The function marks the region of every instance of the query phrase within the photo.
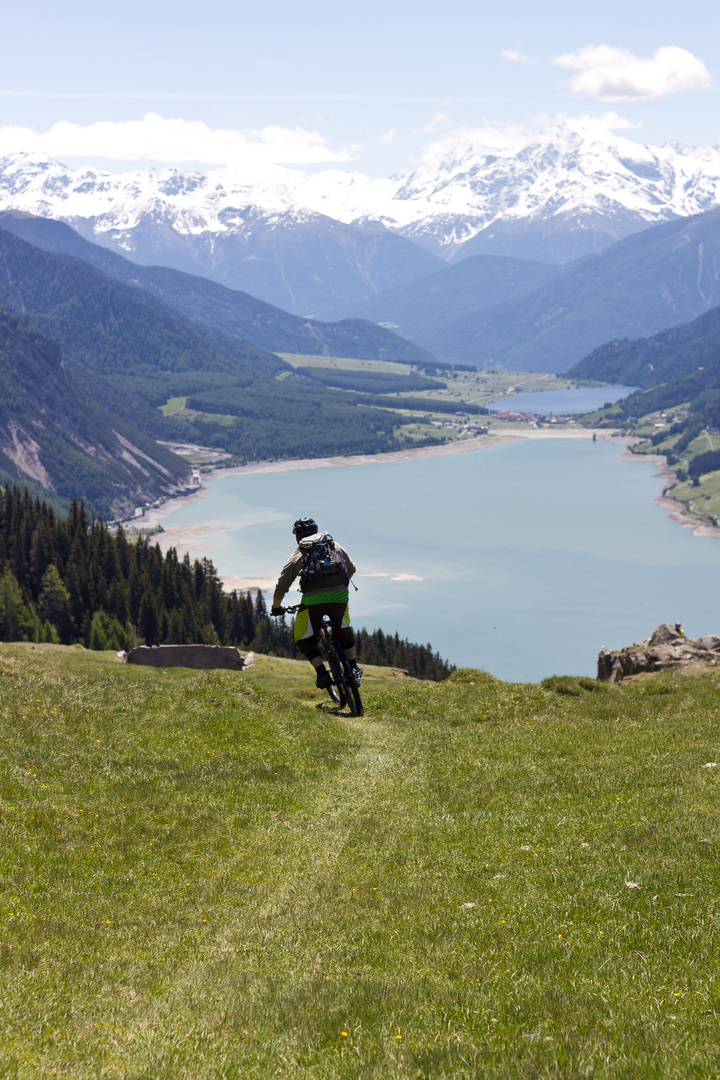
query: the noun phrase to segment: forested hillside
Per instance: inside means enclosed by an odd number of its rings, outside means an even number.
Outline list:
[[[311,383],[276,355],[208,325],[193,322],[136,286],[121,283],[78,259],[45,252],[0,229],[0,300],[13,310],[24,313],[61,346],[65,367],[82,390],[114,415],[139,428],[152,440],[201,445],[222,450],[242,461],[270,458],[312,457],[345,453],[372,453],[399,448],[396,432],[406,419],[391,410],[400,403],[395,399],[359,395]],[[188,407],[179,414],[164,416],[159,407],[172,397],[187,398]],[[91,498],[82,487],[73,493]]]
[[[568,371],[568,376],[641,387],[646,389],[685,376],[693,377],[696,372],[708,371],[720,358],[720,307],[715,307],[692,321],[674,326],[648,338],[613,340],[597,348]]]
[[[278,656],[297,657],[291,626],[268,616],[262,594],[225,593],[212,563],[206,559],[191,562],[189,556],[179,559],[173,548],[163,557],[159,547],[142,538],[132,543],[120,529],[113,535],[99,517],[89,521],[83,506],[74,501],[66,519],[19,488],[6,486],[0,493],[0,641],[79,643],[91,649],[126,649],[138,644],[212,644],[235,645]],[[418,678],[443,679],[453,669],[427,646],[414,645],[379,631],[358,633],[358,656],[367,663],[402,667]]]
[[[293,315],[247,293],[235,290],[208,279],[163,266],[140,266],[116,253],[85,240],[64,223],[9,211],[0,213],[0,227],[24,239],[40,249],[62,255],[75,256],[112,277],[129,284],[137,285],[192,320],[242,338],[271,351],[401,361],[412,363],[433,363],[434,357],[424,349],[363,318],[346,319],[333,323]]]
[[[666,457],[669,465],[675,465],[702,432],[720,428],[720,308],[715,308],[690,323],[680,325],[646,339],[610,342],[593,352],[568,373],[577,377],[638,384],[644,388],[622,400],[613,410],[613,421],[642,417],[650,413],[672,410],[682,406],[682,418],[656,432],[651,441]],[[687,465],[689,476],[695,477],[720,469],[717,453],[711,449],[703,453],[691,448],[691,459]]]
[[[0,468],[2,479],[33,479],[46,490],[69,501],[80,491],[97,510],[108,514],[113,507],[129,509],[162,493],[171,494],[189,480],[189,470],[185,462],[120,418],[111,414],[80,389],[62,362],[60,347],[29,323],[0,307]]]

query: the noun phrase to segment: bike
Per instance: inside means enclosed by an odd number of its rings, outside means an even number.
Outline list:
[[[333,639],[331,623],[328,616],[323,616],[318,632],[318,645],[321,657],[328,667],[333,681],[327,688],[328,693],[335,704],[341,707],[347,706],[353,716],[363,716],[364,707],[361,699],[358,680],[352,665],[348,660],[340,644]],[[302,606],[298,605],[283,608],[283,613],[294,614]]]

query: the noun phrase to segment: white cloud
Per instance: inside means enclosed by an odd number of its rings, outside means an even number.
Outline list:
[[[309,164],[352,160],[355,148],[345,148],[339,151],[330,150],[326,141],[317,131],[271,126],[260,129],[213,129],[201,121],[166,118],[149,112],[140,121],[103,121],[84,126],[66,121],[59,122],[43,133],[16,126],[0,127],[0,153],[37,152],[56,158],[72,157],[135,161],[156,161],[181,164],[193,162],[215,165],[267,166],[274,163]]]
[[[544,114],[535,116],[529,125],[485,123],[477,127],[459,127],[448,131],[425,147],[424,162],[451,162],[456,155],[465,159],[469,148],[480,157],[491,155],[512,155],[530,145],[558,138],[564,132],[578,132],[588,139],[606,140],[613,131],[636,129],[642,126],[639,122],[629,120],[614,111],[607,111],[599,113],[586,113],[575,115],[559,114],[555,116]]]
[[[389,145],[394,141],[397,136],[397,132],[395,128],[392,128],[385,133],[381,135],[379,140],[380,144],[384,146]]]
[[[641,128],[644,125],[639,121],[633,121],[620,115],[613,111],[608,111],[593,118],[598,125],[608,130],[625,130]]]
[[[553,64],[579,72],[570,79],[570,88],[576,93],[604,101],[643,100],[657,99],[672,93],[705,89],[711,85],[711,76],[702,60],[683,48],[672,46],[660,47],[651,58],[638,56],[626,49],[600,45],[583,47],[573,52],[562,54],[553,59]]]
[[[422,131],[427,132],[433,132],[443,128],[447,128],[451,123],[451,119],[449,114],[439,112],[434,115],[433,119],[422,128]]]
[[[501,57],[509,61],[526,64],[532,64],[536,62],[531,58],[517,50],[507,49],[501,51]]]
[[[471,147],[476,154],[483,155],[517,151],[532,141],[534,132],[522,125],[510,124],[491,124],[486,122],[480,126],[472,127],[465,126],[453,129],[441,138],[436,140],[426,148],[424,160],[428,161],[438,156],[445,158],[449,152],[460,146],[466,148]],[[434,130],[431,126],[425,129],[427,132]]]

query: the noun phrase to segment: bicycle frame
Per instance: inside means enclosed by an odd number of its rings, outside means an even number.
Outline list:
[[[341,645],[333,638],[332,627],[329,619],[326,614],[322,619],[318,632],[318,646],[322,660],[328,665],[333,681],[331,685],[327,687],[328,693],[332,700],[341,707],[347,706],[354,716],[363,716],[364,708],[360,695],[359,687],[353,666],[347,659]],[[299,604],[283,608],[283,613],[294,614],[303,605]]]

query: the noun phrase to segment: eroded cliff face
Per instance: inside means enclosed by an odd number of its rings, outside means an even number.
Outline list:
[[[644,642],[613,651],[603,648],[598,655],[598,679],[616,683],[629,676],[671,669],[720,665],[720,636],[707,635],[697,639],[688,638],[680,631],[667,624],[662,624]]]

